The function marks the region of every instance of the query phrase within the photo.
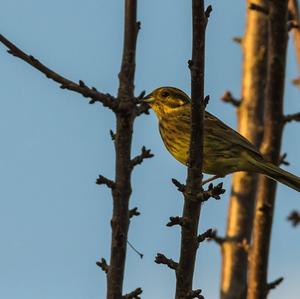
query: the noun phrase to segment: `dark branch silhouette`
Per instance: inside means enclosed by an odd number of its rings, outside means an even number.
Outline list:
[[[131,193],[131,174],[134,166],[141,163],[145,159],[153,156],[150,150],[142,149],[142,153],[138,156],[132,159],[131,156],[131,149],[133,129],[133,124],[135,117],[144,113],[148,113],[149,108],[141,102],[145,92],[143,92],[137,97],[134,96],[134,85],[135,63],[136,43],[138,31],[140,27],[140,23],[136,21],[137,7],[137,0],[125,0],[125,17],[123,54],[121,68],[119,75],[119,85],[118,94],[116,98],[108,94],[100,92],[94,87],[89,87],[81,80],[77,83],[66,78],[49,68],[32,56],[27,54],[2,35],[0,35],[0,41],[8,48],[8,52],[24,61],[42,73],[48,78],[60,84],[61,88],[77,92],[90,99],[89,103],[101,102],[105,107],[109,108],[116,114],[116,132],[110,131],[110,135],[115,144],[116,156],[115,177],[114,181],[100,175],[95,183],[99,184],[103,184],[110,188],[113,196],[113,214],[111,222],[112,232],[110,264],[103,257],[100,261],[96,263],[103,271],[107,273],[107,299],[138,298],[141,292],[140,288],[131,293],[123,296],[122,294],[126,255],[128,229],[131,217],[139,215],[137,208],[129,210],[129,200]]]
[[[224,95],[221,98],[221,99],[223,102],[232,104],[235,107],[239,107],[241,104],[241,100],[239,99],[234,98],[231,92],[229,91],[225,91]]]
[[[61,89],[67,89],[79,93],[85,97],[91,98],[90,103],[100,102],[105,106],[115,111],[116,111],[118,105],[114,97],[109,94],[105,94],[100,92],[95,89],[97,88],[91,88],[87,87],[85,83],[81,79],[78,84],[64,77],[47,67],[38,60],[32,56],[27,54],[21,50],[15,45],[7,39],[2,35],[0,33],[0,42],[2,43],[9,49],[8,52],[14,56],[17,57],[26,62],[36,69],[43,73],[47,78],[51,79],[60,84]]]
[[[96,184],[101,185],[105,185],[109,188],[111,189],[115,189],[116,187],[115,181],[114,183],[112,180],[111,180],[101,175],[100,174],[97,180],[96,179]]]
[[[285,115],[283,118],[283,120],[284,124],[294,121],[299,122],[300,120],[300,113],[296,113],[294,114]]]
[[[267,16],[269,15],[269,11],[268,8],[261,5],[256,4],[254,3],[250,3],[248,7],[251,10],[253,10],[266,15]]]
[[[154,157],[154,155],[152,154],[150,149],[146,149],[145,145],[144,147],[143,145],[141,152],[141,154],[132,159],[131,162],[132,167],[134,167],[140,164],[142,164],[142,162],[146,159],[148,159]]]
[[[155,259],[155,263],[159,264],[163,264],[168,266],[171,269],[176,270],[178,266],[178,263],[174,261],[173,260],[168,258],[164,255],[160,253],[157,253],[157,255]]]
[[[137,289],[130,293],[123,296],[122,295],[122,299],[141,299],[141,297],[139,296],[142,292],[142,289],[141,288],[137,288]]]
[[[300,223],[300,214],[299,212],[294,210],[294,211],[291,212],[287,219],[287,220],[291,222],[293,226],[294,227],[298,226]]]
[[[184,196],[184,205],[182,217],[188,225],[181,225],[181,245],[179,262],[176,268],[176,299],[197,298],[203,298],[199,291],[193,291],[193,277],[197,251],[199,244],[197,232],[200,215],[201,205],[203,200],[202,177],[203,151],[203,122],[205,105],[209,102],[204,100],[204,72],[205,34],[205,29],[207,25],[207,20],[212,10],[210,6],[204,11],[204,0],[192,0],[193,29],[192,60],[188,61],[191,74],[191,101],[192,105],[191,118],[191,139],[189,153],[188,173],[185,186],[173,178],[172,181],[178,189]]]
[[[106,273],[108,272],[109,268],[109,267],[105,259],[103,258],[102,257],[101,261],[97,261],[96,264],[98,266]]]

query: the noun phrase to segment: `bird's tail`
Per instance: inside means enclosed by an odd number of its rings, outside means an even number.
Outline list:
[[[300,192],[300,177],[298,177],[290,173],[267,161],[262,158],[256,159],[252,156],[249,160],[249,161],[256,170],[256,172],[262,173],[263,174],[273,179],[290,187],[299,192]]]

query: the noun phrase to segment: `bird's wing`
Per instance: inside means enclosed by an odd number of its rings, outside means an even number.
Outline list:
[[[237,132],[228,126],[219,119],[208,112],[206,110],[205,115],[205,130],[206,130],[215,136],[228,141],[232,143],[232,145],[238,145],[260,156],[262,156],[261,154],[254,145],[250,143],[247,139]]]

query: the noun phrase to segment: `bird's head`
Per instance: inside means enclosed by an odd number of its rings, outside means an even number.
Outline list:
[[[161,87],[156,89],[146,96],[143,100],[146,103],[150,105],[150,106],[155,112],[159,118],[166,114],[167,114],[189,103],[190,103],[190,99],[188,95],[181,90],[177,88],[173,87]]]

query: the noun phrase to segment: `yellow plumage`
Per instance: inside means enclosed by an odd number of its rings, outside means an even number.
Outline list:
[[[265,160],[261,154],[248,140],[214,116],[208,112],[205,112],[204,119],[204,149],[203,172],[209,174],[220,176],[224,176],[230,173],[242,171],[261,173],[294,189],[300,192],[300,178],[292,174],[281,169],[275,165]],[[190,98],[182,91],[173,87],[162,87],[155,90],[144,99],[156,113],[159,121],[159,130],[164,143],[169,152],[179,161],[186,165],[188,161],[190,138],[190,117],[191,109]]]

